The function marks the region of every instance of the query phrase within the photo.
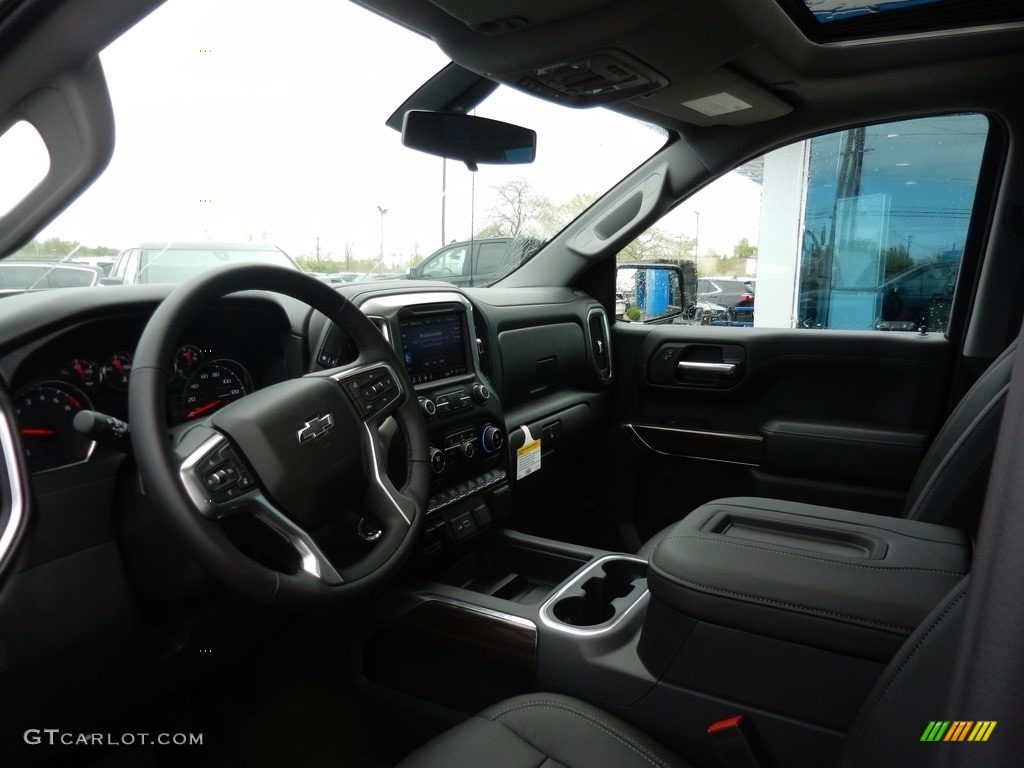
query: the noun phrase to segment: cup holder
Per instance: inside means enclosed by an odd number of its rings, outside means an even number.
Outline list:
[[[555,600],[551,609],[552,616],[563,624],[578,627],[595,627],[609,622],[619,613],[638,600],[646,589],[646,562],[627,558],[606,558],[584,571],[577,580],[569,584]]]

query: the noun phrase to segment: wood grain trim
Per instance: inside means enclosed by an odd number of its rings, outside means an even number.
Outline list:
[[[761,436],[687,429],[654,425],[626,424],[625,428],[635,436],[643,446],[659,454],[757,466],[762,462],[763,440]]]
[[[536,670],[538,637],[537,627],[530,621],[516,617],[505,618],[498,614],[464,605],[431,599],[418,605],[400,618],[394,625],[396,629],[436,641],[453,648],[461,649],[485,658],[531,672]]]

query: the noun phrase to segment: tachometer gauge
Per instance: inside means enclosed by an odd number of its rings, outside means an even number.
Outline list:
[[[85,461],[90,455],[94,445],[93,441],[75,430],[72,424],[75,414],[84,409],[92,409],[92,404],[81,390],[62,381],[47,381],[22,389],[14,398],[15,413],[29,468],[33,472],[39,472]]]
[[[61,376],[72,382],[86,392],[95,392],[100,386],[102,373],[100,367],[95,361],[83,358],[74,358],[67,363],[61,371]]]
[[[188,421],[211,413],[227,404],[248,394],[252,387],[248,374],[239,364],[226,360],[216,360],[204,364],[189,377],[184,389],[181,414],[184,421]]]
[[[108,358],[103,367],[103,375],[106,381],[115,389],[122,391],[127,391],[130,373],[132,365],[132,356],[126,352],[116,352]]]
[[[177,350],[175,357],[175,370],[178,375],[186,379],[199,368],[203,358],[203,353],[200,349],[193,345],[185,345]]]

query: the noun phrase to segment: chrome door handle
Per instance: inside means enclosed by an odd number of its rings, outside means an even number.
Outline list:
[[[677,370],[678,374],[683,375],[687,373],[698,373],[718,375],[723,377],[732,378],[736,376],[737,372],[737,365],[732,363],[717,363],[686,361],[680,361],[677,365]]]

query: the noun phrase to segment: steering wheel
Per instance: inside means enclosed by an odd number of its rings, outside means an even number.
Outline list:
[[[313,607],[362,593],[392,576],[414,547],[425,512],[429,483],[428,437],[410,379],[389,343],[359,309],[326,284],[300,272],[271,265],[231,265],[204,273],[179,286],[154,312],[140,339],[129,383],[129,411],[132,444],[145,491],[194,556],[226,585],[255,600],[291,607]],[[268,290],[305,302],[345,330],[360,350],[353,363],[272,385],[230,403],[209,416],[168,431],[166,389],[174,375],[173,355],[182,332],[199,310],[225,295],[246,290]],[[347,508],[363,516],[375,541],[369,552],[344,567],[334,564],[311,535]],[[255,561],[229,541],[223,520],[244,515],[260,522],[278,536],[291,567],[288,572]],[[387,475],[387,448],[380,429],[391,416],[404,432],[407,447],[405,481],[397,488]]]

